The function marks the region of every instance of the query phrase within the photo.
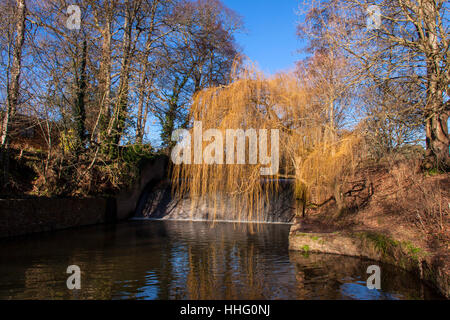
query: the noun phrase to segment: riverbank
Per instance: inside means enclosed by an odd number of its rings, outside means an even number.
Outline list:
[[[365,258],[393,265],[413,273],[421,279],[432,285],[448,298],[450,298],[450,275],[449,271],[450,267],[448,254],[444,255],[424,249],[419,247],[415,247],[413,243],[396,240],[383,233],[379,233],[372,231],[355,230],[353,231],[340,231],[329,233],[321,233],[303,232],[294,228],[289,237],[290,249],[294,251],[301,251],[307,253],[324,253]]]
[[[344,208],[338,210],[335,203],[331,202],[325,206],[308,209],[307,218],[302,220],[297,218],[290,232],[290,249],[296,251],[326,253],[367,258],[394,265],[411,272],[432,285],[448,298],[450,298],[449,214],[450,208],[450,174],[443,174],[432,176],[423,174],[415,170],[415,165],[404,162],[396,164],[389,169],[383,168],[368,168],[357,177],[362,187],[355,191],[346,195]]]

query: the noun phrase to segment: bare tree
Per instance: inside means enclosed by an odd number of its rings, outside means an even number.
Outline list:
[[[152,95],[151,92],[155,90],[154,83],[158,68],[156,56],[157,56],[158,48],[163,42],[162,40],[176,30],[177,26],[169,20],[170,13],[175,4],[175,1],[170,1],[153,0],[144,4],[144,9],[148,14],[148,18],[145,24],[149,26],[145,29],[145,44],[138,55],[140,69],[139,72],[139,78],[137,86],[138,94],[138,106],[136,124],[136,142],[142,145],[149,109],[149,105],[148,101]]]
[[[390,86],[394,88],[403,83],[416,87],[417,91],[409,98],[411,113],[419,110],[422,114],[422,122],[426,128],[426,157],[424,163],[425,169],[436,168],[446,170],[450,169],[449,140],[447,124],[450,110],[448,94],[449,78],[449,23],[448,19],[449,3],[443,0],[423,0],[419,1],[405,0],[366,0],[362,1],[352,0],[328,0],[330,1],[312,2],[307,17],[307,31],[313,43],[335,49],[354,63],[352,80],[364,85],[376,78],[379,83],[388,81]],[[378,16],[372,14],[379,9],[380,21],[375,21]],[[390,94],[395,97],[393,89]]]
[[[346,73],[348,69],[347,63],[343,57],[339,57],[331,50],[318,50],[314,52],[313,56],[297,63],[297,74],[300,80],[304,82],[306,87],[310,87],[315,93],[313,100],[322,108],[324,117],[329,121],[328,132],[335,136],[338,132],[345,124],[345,118],[349,105],[349,96],[351,93],[350,85],[346,83]]]
[[[2,159],[6,154],[8,143],[15,149],[20,138],[10,132],[15,112],[28,112],[35,128],[39,128],[47,145],[27,151],[36,154],[40,160],[32,165],[38,177],[33,184],[36,189],[47,194],[66,194],[91,192],[98,183],[111,190],[130,180],[136,169],[135,161],[152,149],[145,145],[149,137],[144,134],[149,119],[159,117],[167,132],[172,132],[174,127],[185,125],[190,103],[195,93],[209,86],[226,83],[237,51],[233,36],[240,20],[219,1],[155,0],[76,0],[7,0],[0,3],[0,105],[2,117],[1,138]],[[73,29],[67,24],[69,16],[68,9],[70,5],[77,5],[81,13],[80,29]],[[159,138],[159,132],[152,133],[155,139]],[[14,130],[22,128],[15,123]]]
[[[115,15],[117,4],[117,0],[107,0],[103,1],[88,1],[93,10],[94,27],[101,35],[101,55],[99,67],[98,78],[99,85],[98,90],[98,98],[97,98],[99,109],[96,122],[91,132],[92,136],[91,140],[96,140],[99,144],[105,139],[107,127],[110,119],[111,93],[112,86],[111,82],[112,64],[112,41]]]
[[[172,19],[178,26],[179,31],[166,38],[160,54],[160,65],[164,65],[164,73],[160,73],[158,79],[158,86],[161,90],[158,93],[160,103],[156,106],[157,116],[161,124],[162,130],[161,137],[165,146],[170,146],[172,133],[176,126],[187,126],[188,107],[194,95],[205,88],[228,83],[233,64],[239,55],[238,49],[234,41],[234,33],[241,28],[242,24],[239,16],[231,10],[227,8],[219,1],[211,1],[199,0],[194,2],[182,1],[174,8]]]

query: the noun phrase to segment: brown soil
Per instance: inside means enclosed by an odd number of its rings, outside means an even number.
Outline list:
[[[344,209],[338,210],[335,201],[329,202],[326,206],[308,209],[306,219],[297,219],[292,231],[320,233],[327,233],[337,231],[366,231],[381,234],[397,241],[409,244],[426,252],[430,261],[438,261],[442,268],[443,272],[450,273],[450,256],[449,252],[450,238],[450,173],[434,175],[425,174],[419,170],[419,163],[412,161],[404,161],[385,165],[372,166],[358,171],[344,189],[345,195],[345,204]],[[352,192],[346,192],[346,190],[357,190]]]

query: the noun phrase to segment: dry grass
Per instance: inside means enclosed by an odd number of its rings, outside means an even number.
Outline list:
[[[360,167],[355,173],[343,186],[344,190],[354,190],[354,192],[345,192],[344,210],[338,211],[336,203],[332,202],[321,208],[313,208],[308,211],[308,222],[314,224],[325,224],[324,228],[338,229],[342,228],[349,229],[370,230],[391,236],[398,240],[412,243],[419,247],[427,248],[434,252],[441,251],[444,255],[448,253],[450,241],[450,174],[431,175],[423,173],[420,169],[421,159],[407,159],[398,157],[390,157],[375,165]],[[340,215],[335,214],[339,211]]]
[[[390,214],[398,217],[402,223],[415,227],[422,232],[428,241],[442,240],[444,243],[450,240],[449,234],[450,218],[450,174],[446,174],[431,176],[425,174],[420,171],[420,161],[415,160],[393,163],[388,173],[378,186],[381,192],[377,195],[377,199],[382,210],[381,214],[386,215]]]

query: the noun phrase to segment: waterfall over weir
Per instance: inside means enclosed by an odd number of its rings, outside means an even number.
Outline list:
[[[135,219],[172,220],[209,221],[209,220],[222,221],[233,221],[263,223],[291,223],[295,215],[295,202],[292,190],[292,181],[286,180],[280,182],[279,187],[279,193],[270,195],[269,200],[258,215],[255,213],[250,219],[243,216],[241,218],[234,208],[231,200],[219,195],[218,208],[214,209],[214,201],[206,199],[201,199],[193,206],[190,198],[176,199],[172,197],[171,190],[171,185],[166,181],[162,182],[155,186],[145,188],[140,198],[136,212]]]

